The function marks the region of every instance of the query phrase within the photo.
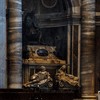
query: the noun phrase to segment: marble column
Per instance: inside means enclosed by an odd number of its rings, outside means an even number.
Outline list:
[[[8,78],[8,87],[11,88],[22,88],[22,1],[20,0],[8,0],[8,73],[9,71],[8,75],[9,73]]]
[[[6,64],[7,66],[6,61],[6,0],[0,0],[0,88],[7,88],[7,69]]]
[[[95,100],[95,81],[94,77],[96,76],[94,76],[95,72],[94,74],[95,70],[95,0],[82,0],[82,11],[81,9],[82,13],[82,41],[81,56],[81,76],[82,92],[82,98],[88,100],[86,99]]]

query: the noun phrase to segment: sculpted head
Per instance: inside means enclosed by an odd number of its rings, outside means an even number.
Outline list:
[[[61,70],[64,70],[62,71],[66,70],[66,65],[63,65],[61,68]]]
[[[46,69],[46,67],[44,66],[42,66],[40,67],[41,71],[45,71]]]

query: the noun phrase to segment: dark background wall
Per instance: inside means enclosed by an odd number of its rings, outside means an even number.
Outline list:
[[[23,13],[24,11],[23,16],[23,47],[24,49],[25,45],[41,45],[56,46],[56,51],[55,55],[60,59],[62,59],[66,60],[67,56],[66,51],[67,53],[67,34],[68,30],[67,26],[67,22],[66,21],[66,25],[60,26],[61,25],[63,24],[61,23],[65,23],[63,17],[61,17],[60,13],[64,14],[67,13],[67,8],[69,8],[65,4],[64,0],[57,0],[57,4],[52,8],[48,8],[44,7],[41,1],[42,0],[30,0],[30,2],[27,0],[23,0]],[[52,17],[53,14],[53,19]],[[65,14],[64,16],[66,16]],[[48,25],[48,29],[47,27]],[[52,26],[49,26],[50,25]],[[59,28],[58,26],[59,25]]]
[[[95,37],[96,43],[95,41],[96,45],[96,63],[95,76],[96,74],[95,79],[96,79],[95,82],[96,82],[95,86],[96,88],[95,89],[97,94],[98,89],[99,91],[100,89],[100,0],[96,0],[96,32],[95,30],[96,34],[96,39]]]
[[[99,25],[97,26],[96,27],[96,72],[95,70],[96,74],[95,72],[96,78],[96,93],[99,89],[100,91],[100,25]]]

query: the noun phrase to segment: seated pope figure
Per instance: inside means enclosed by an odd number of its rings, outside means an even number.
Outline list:
[[[58,80],[58,81],[62,81],[63,82],[68,83],[73,86],[79,86],[78,82],[79,84],[78,79],[78,77],[73,76],[75,75],[67,74],[66,71],[66,65],[64,65],[57,71],[56,76]]]
[[[33,84],[34,86],[34,84],[38,86],[46,83],[53,80],[52,79],[50,76],[49,72],[47,72],[45,66],[41,66],[41,70],[35,74],[34,73],[31,77],[31,81],[28,82],[23,85],[26,86],[26,87],[31,84]]]

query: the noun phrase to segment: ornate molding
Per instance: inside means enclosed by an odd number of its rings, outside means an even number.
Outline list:
[[[59,0],[41,0],[43,6],[47,8],[51,8],[55,7],[58,1]]]

